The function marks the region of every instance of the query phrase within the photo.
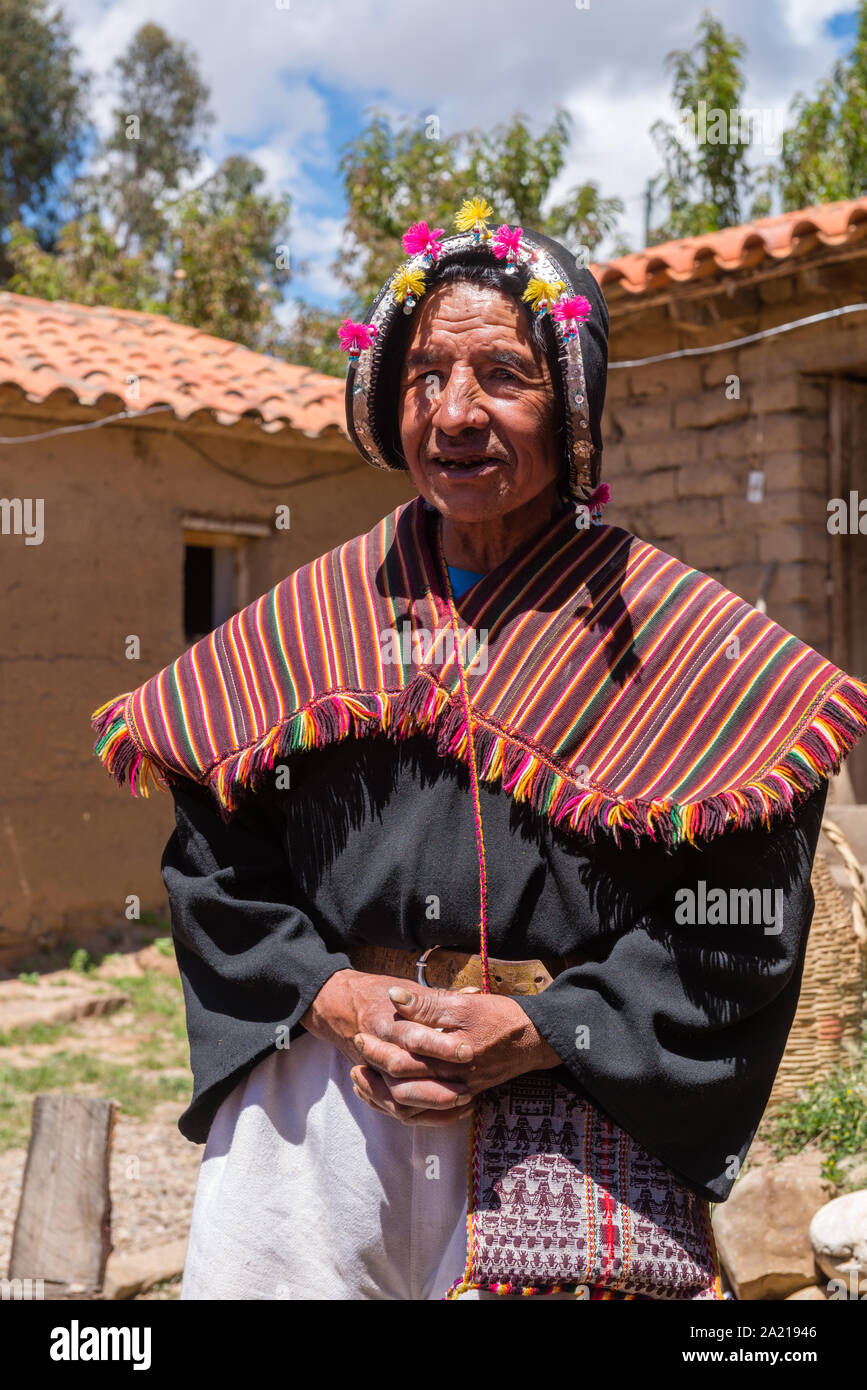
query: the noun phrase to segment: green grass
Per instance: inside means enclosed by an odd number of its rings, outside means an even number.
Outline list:
[[[159,1282],[146,1291],[148,1295],[155,1295],[158,1300],[167,1301],[173,1299],[179,1299],[182,1277],[180,1274],[172,1279]],[[144,1295],[139,1294],[136,1301],[144,1301]]]
[[[170,927],[170,921],[163,916],[151,911],[144,911],[137,920],[144,925]]]
[[[101,951],[83,947],[73,938],[68,938],[51,947],[42,947],[36,954],[19,959],[19,978],[26,983],[37,984],[46,971],[69,969],[88,975],[92,974],[103,960],[111,958],[116,953]],[[147,928],[162,928],[162,934],[154,938],[146,932],[141,932],[136,949],[154,944],[167,955],[172,955],[170,920],[154,912],[145,911],[135,925]],[[126,934],[133,924],[127,920],[123,925]]]
[[[86,1055],[61,1052],[32,1066],[24,1067],[0,1066],[0,1150],[26,1145],[30,1127],[33,1094],[61,1091],[95,1095],[116,1101],[125,1115],[135,1118],[147,1118],[155,1106],[164,1100],[187,1101],[191,1092],[190,1078],[161,1076],[144,1078],[130,1067]]]
[[[182,988],[179,978],[161,974],[155,971],[149,971],[142,975],[116,978],[111,983],[129,996],[137,1022],[159,1025],[161,1033],[179,1039],[186,1039],[186,1031]]]
[[[85,974],[90,974],[94,972],[99,964],[96,958],[92,956],[90,952],[83,948],[78,948],[72,952],[69,961],[69,968],[78,973]]]
[[[845,1157],[867,1154],[867,1038],[864,1039],[859,1060],[850,1066],[841,1066],[826,1077],[809,1084],[800,1098],[783,1103],[769,1116],[766,1136],[778,1159],[788,1154],[799,1152],[812,1141],[821,1148],[825,1156],[821,1174],[835,1182],[841,1182],[840,1161]]]
[[[53,1024],[39,1023],[26,1028],[15,1028],[4,1032],[0,1031],[0,1047],[12,1046],[19,1047],[43,1044],[52,1044],[70,1036],[76,1037],[81,1036],[81,1029],[74,1023],[67,1020]]]
[[[168,1100],[186,1104],[192,1092],[182,988],[178,976],[149,971],[143,974],[112,979],[110,986],[128,995],[131,1004],[122,1016],[122,1034],[135,1038],[137,1044],[128,1061],[108,1060],[98,1056],[102,1039],[94,1039],[92,1052],[73,1053],[62,1049],[26,1065],[6,1065],[0,1052],[0,1151],[26,1145],[30,1129],[33,1094],[63,1091],[115,1099],[125,1116],[146,1119],[158,1103]],[[0,1048],[55,1044],[69,1038],[86,1036],[86,1019],[75,1023],[41,1024],[0,1033]],[[90,975],[95,967],[92,956],[76,948],[77,968]],[[165,1075],[176,1070],[181,1075]]]

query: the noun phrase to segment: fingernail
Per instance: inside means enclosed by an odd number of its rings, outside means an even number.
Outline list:
[[[364,1041],[362,1036],[360,1033],[355,1035],[353,1041],[354,1045],[358,1051],[363,1052],[364,1050]]]
[[[471,1045],[462,1042],[457,1048],[456,1055],[457,1059],[461,1061],[467,1061],[472,1060],[474,1054]]]
[[[470,1093],[458,1095],[456,1102],[457,1105],[464,1105],[470,1103],[473,1099],[473,1095]]]
[[[388,991],[389,998],[394,1002],[399,1004],[406,1005],[413,1001],[413,996],[408,990],[398,987],[390,987]]]

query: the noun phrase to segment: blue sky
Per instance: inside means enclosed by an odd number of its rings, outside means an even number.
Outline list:
[[[511,0],[446,0],[423,6],[416,0],[122,0],[60,0],[85,65],[97,74],[96,116],[104,124],[113,105],[110,77],[113,61],[142,22],[155,21],[196,50],[216,118],[209,141],[209,159],[215,166],[229,151],[246,150],[265,168],[270,188],[291,194],[293,204],[290,243],[293,263],[308,262],[307,274],[296,274],[289,292],[330,307],[340,295],[328,269],[341,240],[346,210],[337,165],[340,147],[358,132],[371,105],[397,118],[437,115],[444,135],[472,126],[490,127],[521,110],[539,131],[561,104],[575,119],[567,167],[551,194],[555,200],[574,184],[594,179],[605,196],[619,195],[627,204],[619,229],[637,249],[642,242],[645,180],[662,166],[648,129],[657,118],[674,119],[665,56],[671,49],[691,47],[704,5],[674,0],[533,0],[530,5]],[[796,92],[809,90],[852,45],[855,9],[834,0],[716,0],[712,12],[747,43],[745,106],[770,112],[781,123]]]

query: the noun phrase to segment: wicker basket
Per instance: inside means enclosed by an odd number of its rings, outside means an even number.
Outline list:
[[[826,857],[816,851],[811,878],[816,905],[807,944],[801,992],[796,1014],[768,1104],[768,1111],[784,1100],[792,1099],[808,1084],[850,1060],[849,1044],[860,1044],[867,949],[867,888],[857,859],[838,825],[824,817],[821,827],[842,856],[853,885],[852,908],[832,876]]]

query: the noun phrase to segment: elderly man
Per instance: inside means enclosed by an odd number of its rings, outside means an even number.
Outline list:
[[[813,902],[809,881],[829,775],[867,725],[867,689],[717,583],[622,529],[602,524],[599,478],[608,314],[596,282],[557,241],[516,227],[488,228],[490,210],[479,198],[461,208],[454,237],[415,223],[403,239],[408,258],[383,287],[365,323],[344,323],[349,431],[374,467],[407,469],[420,495],[362,535],[299,570],[141,687],[95,712],[99,754],[118,779],[146,789],[149,774],[172,790],[178,824],[162,860],[186,1002],[195,1092],[179,1128],[204,1149],[182,1296],[187,1299],[426,1299],[448,1297],[722,1298],[707,1204],[726,1199],[765,1107],[794,1014]]]

